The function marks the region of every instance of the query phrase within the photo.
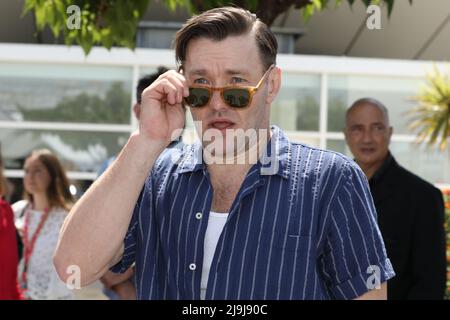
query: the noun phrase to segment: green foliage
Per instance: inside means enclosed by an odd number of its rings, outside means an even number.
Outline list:
[[[147,8],[149,0],[34,0],[25,0],[24,14],[30,11],[34,12],[36,19],[36,23],[38,30],[43,30],[44,27],[48,25],[56,38],[62,34],[66,45],[79,44],[82,48],[87,56],[94,44],[101,44],[109,49],[114,45],[118,46],[122,46],[134,49],[135,45],[135,38],[138,24]],[[75,5],[80,8],[79,21],[79,28],[70,28],[69,24],[76,21],[77,16],[76,12],[67,10],[71,5]]]
[[[419,94],[412,99],[418,103],[418,106],[411,110],[409,114],[411,118],[410,130],[418,130],[417,136],[419,142],[423,142],[427,140],[429,145],[433,145],[439,141],[439,147],[442,149],[446,148],[447,140],[450,135],[450,76],[441,74],[436,67],[433,72],[427,76],[428,84],[422,88]]]
[[[87,56],[93,45],[99,44],[109,49],[113,46],[121,46],[134,49],[138,24],[147,10],[150,0],[25,0],[24,13],[33,12],[36,18],[36,25],[38,30],[42,30],[48,25],[57,39],[61,34],[66,45],[79,44]],[[276,4],[268,1],[250,0],[231,1],[227,0],[164,0],[165,5],[172,11],[178,8],[186,8],[191,14],[198,13],[216,7],[228,5],[236,5],[261,14],[263,21],[270,25],[276,17],[294,6],[302,11],[303,17],[307,20],[317,12],[324,10],[331,0],[291,0]],[[360,0],[367,6],[371,4],[386,4],[388,8],[388,15],[390,15],[394,4],[394,0]],[[70,27],[78,16],[76,12],[67,9],[73,5],[78,6],[80,10],[79,15],[79,25],[75,28]],[[334,0],[335,6],[342,5],[342,0]],[[352,5],[356,0],[346,0]]]
[[[328,1],[329,0],[314,0],[316,1],[312,1],[311,4],[306,5],[303,9],[302,12],[304,20],[307,21],[312,17],[316,10],[320,11],[323,5],[327,6],[326,5]]]

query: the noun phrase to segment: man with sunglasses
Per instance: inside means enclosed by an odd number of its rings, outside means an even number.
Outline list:
[[[386,281],[394,275],[377,226],[374,207],[364,175],[355,163],[342,155],[290,142],[281,129],[269,125],[270,107],[281,87],[281,71],[276,65],[277,42],[270,29],[250,12],[237,8],[226,7],[210,10],[188,20],[176,35],[175,48],[179,71],[167,71],[143,92],[139,130],[133,134],[113,165],[92,186],[74,207],[64,224],[54,261],[61,279],[69,279],[66,269],[75,264],[81,269],[81,285],[89,284],[110,268],[117,272],[124,272],[134,262],[135,267],[137,299],[352,299],[357,298],[386,299]],[[187,106],[190,110],[202,143],[187,146],[182,150],[164,150],[185,122],[183,109]],[[247,134],[249,138],[234,144],[237,132]]]

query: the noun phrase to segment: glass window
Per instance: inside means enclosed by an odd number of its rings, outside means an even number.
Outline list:
[[[430,148],[425,145],[421,145],[411,142],[400,142],[392,141],[390,145],[390,150],[398,163],[413,173],[434,184],[450,184],[450,150],[440,151],[435,148],[436,147]],[[344,140],[330,139],[327,142],[327,149],[339,152],[344,154],[351,158],[354,158]]]
[[[450,149],[443,151],[438,150],[437,147],[428,147],[426,144],[420,145],[416,143],[398,142],[391,142],[390,149],[399,164],[431,183],[435,183],[450,184]]]
[[[110,157],[117,154],[128,139],[130,133],[89,132],[42,130],[30,130],[0,129],[0,140],[2,143],[2,153],[4,160],[6,169],[22,169],[25,158],[30,154],[32,150],[46,148],[54,152],[68,171],[97,172],[101,164]]]
[[[390,120],[394,128],[394,133],[409,134],[412,132],[408,130],[408,119],[405,113],[415,106],[415,103],[410,100],[412,96],[417,94],[421,86],[422,80],[413,78],[406,78],[366,76],[329,76],[328,109],[328,131],[333,132],[340,132],[344,126],[345,111],[353,102],[360,98],[367,97],[372,97],[381,101],[389,110]]]
[[[320,140],[318,136],[317,137],[301,134],[303,133],[293,132],[285,132],[287,136],[291,142],[296,142],[304,144],[315,147],[320,147]]]
[[[151,74],[156,73],[159,66],[154,66],[156,67],[141,67],[139,70],[139,76],[140,78],[144,76],[150,75]],[[177,68],[173,65],[161,65],[169,69],[174,69]]]
[[[351,153],[344,140],[330,139],[327,140],[327,145],[326,149],[338,152],[347,156],[352,157]]]
[[[282,84],[281,89],[277,97],[272,106],[271,113],[271,122],[284,130],[291,131],[318,131],[319,127],[320,93],[320,75],[309,75],[290,73],[287,72],[282,74]]]
[[[19,121],[41,121],[126,124],[130,122],[132,70],[131,67],[114,67],[79,65],[58,65],[8,64],[0,63],[0,120]]]

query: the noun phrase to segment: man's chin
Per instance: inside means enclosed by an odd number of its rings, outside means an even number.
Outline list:
[[[236,150],[235,145],[234,147],[224,148],[214,148],[216,149],[206,148],[203,150],[203,154],[206,164],[254,164],[258,158],[257,149],[252,148],[248,151],[244,146],[241,150]]]
[[[359,157],[355,157],[357,163],[362,166],[369,167],[370,167],[377,163],[381,161],[379,157],[371,156],[373,157],[361,156]]]

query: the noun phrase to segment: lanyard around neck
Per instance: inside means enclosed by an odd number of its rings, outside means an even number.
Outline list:
[[[34,233],[30,240],[29,235],[30,213],[30,207],[25,212],[25,220],[23,233],[24,255],[24,265],[22,273],[21,282],[21,286],[24,291],[27,287],[27,271],[29,262],[34,249],[35,244],[40,233],[49,215],[50,211],[48,208],[44,208],[44,213],[41,217],[40,221]]]

